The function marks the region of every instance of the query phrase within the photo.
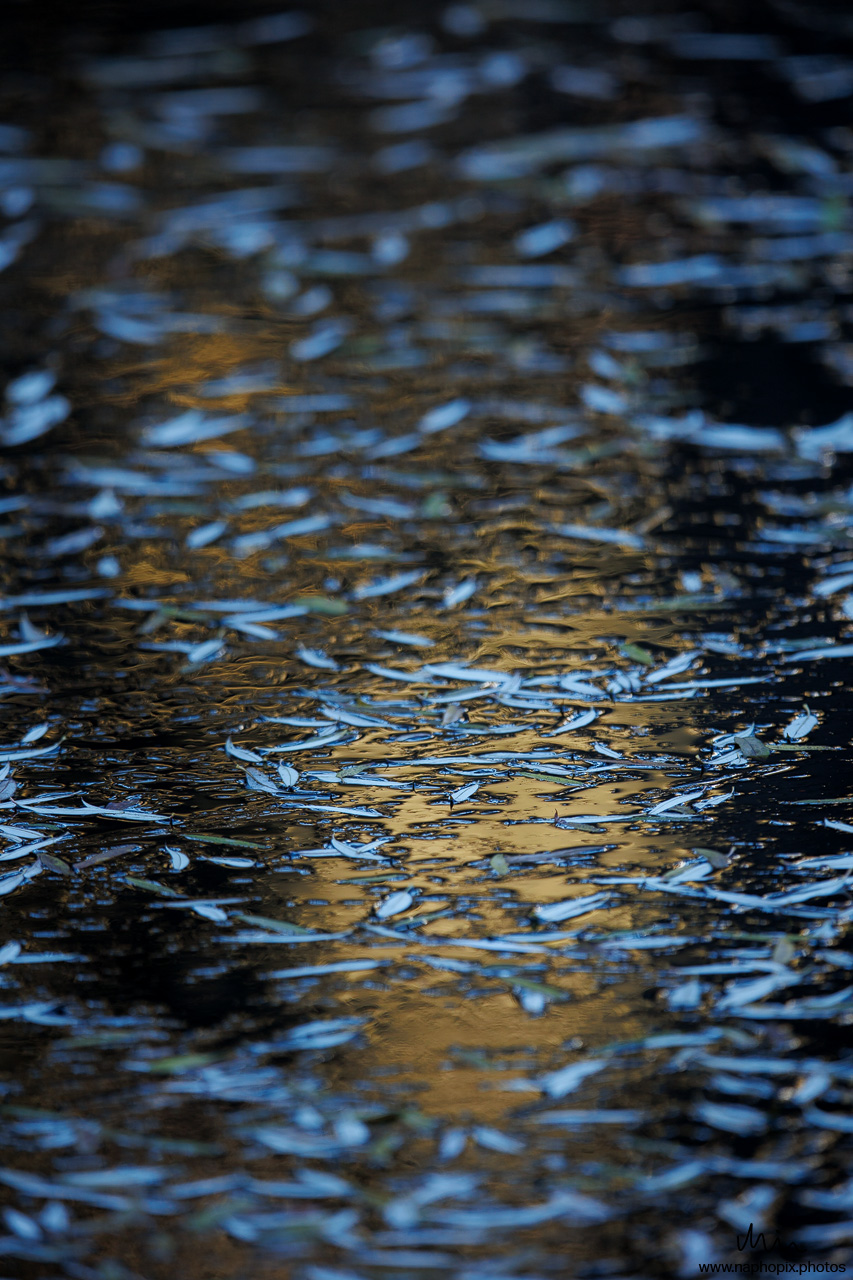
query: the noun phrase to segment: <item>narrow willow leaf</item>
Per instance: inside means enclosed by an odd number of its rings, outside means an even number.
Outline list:
[[[182,838],[206,843],[256,849],[261,849],[265,847],[259,843],[240,838],[222,836],[215,834],[196,832],[180,832]]]

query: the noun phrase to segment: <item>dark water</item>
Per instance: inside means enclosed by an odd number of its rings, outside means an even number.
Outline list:
[[[443,1272],[459,1280],[702,1275],[714,1263],[748,1264],[772,1274],[842,1273],[852,1264],[851,1090],[849,659],[853,654],[852,20],[841,6],[592,7],[573,0],[483,0],[472,6],[321,6],[298,13],[151,5],[133,16],[95,5],[74,14],[10,5],[0,93],[3,576],[1,970],[4,1277],[400,1279]]]

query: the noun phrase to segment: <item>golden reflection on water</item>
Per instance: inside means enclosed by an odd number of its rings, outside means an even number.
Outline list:
[[[108,597],[71,612],[67,646],[10,659],[44,686],[8,697],[9,739],[33,729],[33,707],[66,736],[62,754],[22,765],[29,794],[59,786],[101,804],[149,805],[164,817],[118,836],[74,814],[61,864],[4,900],[4,919],[36,951],[68,951],[71,960],[6,968],[35,1020],[0,1024],[16,1099],[127,1125],[133,1141],[150,1128],[221,1143],[204,1174],[233,1168],[283,1180],[305,1157],[260,1150],[246,1116],[299,1127],[288,1108],[301,1089],[327,1107],[329,1128],[344,1105],[417,1106],[429,1119],[528,1133],[519,1156],[484,1148],[462,1156],[500,1200],[545,1198],[562,1179],[597,1178],[604,1198],[647,1158],[628,1122],[550,1129],[517,1123],[545,1105],[541,1074],[674,1027],[714,1026],[711,1006],[669,1004],[671,950],[715,945],[707,899],[660,897],[616,878],[660,875],[715,841],[708,812],[635,816],[700,775],[698,753],[713,731],[712,704],[733,724],[750,700],[649,702],[639,676],[719,629],[716,653],[735,652],[748,592],[716,558],[745,555],[741,535],[685,537],[725,488],[724,464],[675,456],[671,441],[637,426],[635,414],[682,415],[697,399],[679,364],[614,357],[607,334],[677,341],[696,360],[699,339],[680,332],[691,294],[641,296],[616,283],[622,263],[670,252],[673,225],[645,205],[662,205],[674,174],[688,193],[732,166],[738,138],[711,136],[712,164],[681,144],[632,159],[603,147],[608,174],[667,178],[635,200],[607,191],[574,209],[564,175],[543,166],[483,183],[458,176],[453,157],[497,135],[537,129],[560,39],[535,44],[502,18],[491,24],[537,75],[492,116],[474,103],[469,132],[452,120],[429,163],[379,176],[375,102],[341,105],[337,60],[351,70],[365,52],[341,36],[364,16],[354,5],[322,34],[336,54],[238,53],[231,68],[272,90],[270,103],[216,124],[215,145],[148,146],[126,189],[140,188],[140,214],[125,221],[57,215],[84,194],[49,182],[37,305],[73,318],[54,330],[74,413],[22,479],[30,490],[56,483],[56,498],[10,546],[10,574],[32,585],[95,583]],[[144,239],[177,207],[276,179],[227,169],[228,146],[340,133],[335,165],[301,175],[254,250],[231,249],[212,224],[196,239],[152,250]],[[649,1128],[671,1115],[678,1081],[615,1058],[558,1107],[649,1108]],[[317,719],[337,706],[393,726],[359,725],[336,742],[260,758],[269,781],[279,759],[300,769],[301,801],[249,787],[246,754],[313,733],[269,718]],[[532,263],[577,283],[472,291],[468,271],[522,268],[514,236],[547,211],[578,222],[564,246]],[[578,672],[599,683],[591,695],[543,683],[553,702],[545,708],[486,687],[453,703],[462,676],[408,683],[422,663],[463,663],[544,681]],[[216,1195],[212,1217],[189,1227],[191,1241],[217,1229],[215,1249],[161,1243],[162,1275],[252,1276]],[[627,110],[698,122],[702,91],[682,100],[671,77],[641,84],[657,54],[626,55]],[[125,88],[128,116],[90,83],[79,87],[105,135],[160,127],[160,90]],[[291,1094],[180,1094],[206,1070],[248,1074],[267,1060]],[[362,1039],[304,1053],[275,1043],[296,1025],[348,1016],[366,1019]],[[161,448],[145,431],[192,410],[212,417],[211,433]],[[406,234],[399,262],[381,260],[385,221],[417,208],[442,215]],[[154,338],[113,338],[128,293],[165,322]],[[373,1150],[353,1178],[370,1212],[385,1208],[384,1158]],[[298,607],[254,635],[228,615],[246,600]],[[298,355],[307,333],[341,315],[352,326],[322,358]],[[443,1165],[413,1139],[397,1153],[389,1183]],[[620,115],[625,104],[558,98],[559,121]],[[723,254],[723,229],[684,225],[683,252]],[[68,517],[97,531],[81,553],[48,550]],[[548,925],[535,911],[607,892],[599,908]],[[467,412],[435,435],[423,430],[424,415],[459,396]],[[69,109],[62,145],[87,153],[101,142]],[[385,835],[379,864],[329,848],[332,837],[359,845]],[[56,1169],[89,1169],[86,1145],[59,1148]],[[679,935],[657,949],[617,945],[622,934]],[[93,285],[111,297],[108,321],[77,295]],[[380,962],[368,971],[298,972],[350,960]],[[122,1262],[148,1276],[152,1258],[133,1242]],[[751,831],[771,844],[780,820],[751,815]],[[353,768],[391,778],[400,789],[353,783]],[[591,707],[598,719],[564,736],[561,721]],[[545,424],[563,435],[553,451],[529,444]],[[290,1278],[289,1237],[268,1274]],[[293,942],[288,925],[344,937]],[[293,295],[276,296],[285,258],[293,265]],[[93,469],[85,480],[63,477],[67,459]],[[449,793],[473,780],[480,790],[451,807]],[[737,515],[712,509],[706,522],[724,531]],[[412,901],[383,915],[389,895],[407,890]],[[423,645],[376,634],[400,629],[432,642]],[[193,1067],[162,1066],[185,1052],[203,1056]],[[385,595],[375,579],[412,572]],[[588,391],[610,393],[610,408],[591,408]],[[214,329],[186,334],[174,315]],[[701,294],[702,325],[720,300]],[[604,693],[615,672],[636,682]],[[472,45],[471,85],[485,74]],[[243,417],[216,435],[219,414]],[[565,1260],[565,1222],[552,1229]],[[64,612],[37,621],[65,628]],[[51,1146],[33,1157],[53,1169]]]

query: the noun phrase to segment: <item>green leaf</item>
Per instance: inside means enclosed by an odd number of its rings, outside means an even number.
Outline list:
[[[413,924],[419,926],[440,918],[446,917],[454,914],[454,908],[443,909],[423,914],[410,913],[396,917],[395,924],[398,920],[400,924]]]
[[[635,643],[625,643],[619,646],[619,651],[623,656],[647,665],[653,665],[655,661],[654,655],[647,649]]]
[[[345,884],[357,884],[384,883],[389,881],[406,880],[410,878],[407,872],[390,872],[361,876],[354,876],[338,882]]]
[[[127,1028],[125,1029],[108,1029],[70,1037],[60,1041],[62,1048],[70,1050],[79,1048],[121,1046],[138,1041],[138,1028]]]
[[[65,876],[72,876],[72,868],[66,861],[54,855],[41,851],[37,851],[37,857],[44,867]]]
[[[771,748],[754,735],[734,735],[734,741],[742,755],[747,759],[765,759],[771,755]]]
[[[787,966],[796,954],[796,947],[793,941],[786,936],[782,936],[775,944],[772,954],[772,962]]]
[[[180,832],[182,838],[213,844],[249,848],[258,850],[264,848],[262,844],[244,839],[236,838],[201,832]]]
[[[235,912],[233,916],[242,922],[260,927],[276,932],[293,935],[300,934],[310,934],[316,931],[286,921],[268,917]]]
[[[565,787],[570,785],[575,779],[568,777],[564,777],[554,774],[546,774],[528,770],[517,770],[515,776],[528,778],[543,782],[547,782],[555,785],[559,787]]]
[[[848,202],[843,194],[833,194],[823,199],[821,211],[821,223],[824,230],[831,231],[837,231],[843,229],[846,224],[848,209]]]
[[[429,1133],[433,1131],[438,1123],[435,1118],[424,1114],[417,1106],[411,1106],[400,1112],[400,1121],[408,1127],[420,1133]]]
[[[425,498],[421,506],[421,514],[424,519],[439,519],[448,518],[453,514],[446,494],[440,491],[435,491]]]
[[[147,1071],[151,1073],[172,1075],[179,1074],[199,1067],[208,1065],[217,1060],[217,1055],[210,1053],[188,1053],[150,1061],[145,1064]]]
[[[298,598],[293,602],[307,608],[313,613],[334,616],[342,615],[349,612],[349,606],[345,601],[322,595],[314,595]]]
[[[502,853],[497,853],[490,858],[490,864],[494,873],[498,875],[505,875],[509,873],[510,867],[505,857]]]
[[[668,597],[652,603],[635,605],[631,612],[649,614],[679,612],[689,612],[715,610],[733,607],[730,599],[714,598],[699,594],[687,594],[678,596]]]
[[[128,885],[162,896],[173,898],[182,898],[184,895],[158,882],[129,875],[122,878]]]
[[[783,801],[783,803],[799,805],[842,804],[853,803],[853,795],[846,797],[842,797],[822,799],[787,801]]]
[[[565,1001],[570,998],[569,993],[552,985],[538,982],[528,979],[514,976],[512,977],[499,979],[511,986],[541,994],[551,999]]]

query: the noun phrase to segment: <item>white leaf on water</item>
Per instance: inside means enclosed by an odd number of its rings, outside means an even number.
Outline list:
[[[340,669],[338,664],[321,650],[312,649],[300,645],[295,651],[296,656],[306,664],[317,668],[336,671]]]
[[[451,805],[460,803],[471,798],[478,790],[481,784],[474,782],[462,786],[450,793],[449,798]]]
[[[221,639],[217,638],[192,646],[187,652],[187,664],[191,666],[200,665],[224,654],[226,649],[224,643]]]
[[[375,914],[378,919],[385,919],[405,911],[414,903],[414,895],[406,889],[393,893],[379,903],[375,909]]]
[[[477,683],[496,683],[500,684],[508,680],[509,676],[507,672],[477,667],[470,667],[457,663],[426,664],[422,669],[424,675],[441,677]]]
[[[537,1083],[545,1093],[554,1098],[560,1098],[571,1092],[575,1091],[586,1078],[601,1071],[609,1064],[605,1061],[599,1060],[591,1060],[574,1063],[540,1077]]]
[[[283,945],[306,944],[312,942],[337,940],[350,936],[351,931],[331,933],[311,932],[296,934],[286,934],[258,929],[233,933],[219,937],[217,941],[243,945],[245,944]]]
[[[476,580],[470,580],[464,581],[453,587],[449,587],[444,593],[442,597],[442,606],[445,608],[451,608],[468,600],[475,594],[478,585]]]
[[[823,598],[842,590],[846,590],[853,585],[853,572],[846,572],[829,576],[817,582],[812,589],[814,595]]]
[[[456,425],[468,415],[473,407],[470,401],[460,398],[434,408],[426,413],[419,422],[418,429],[422,434],[431,434]]]
[[[191,911],[205,919],[218,923],[223,923],[227,921],[228,917],[226,912],[219,907],[211,904],[203,903],[198,904],[191,904]]]
[[[70,403],[63,395],[57,395],[29,404],[21,404],[13,408],[0,429],[0,435],[6,445],[13,446],[29,442],[48,432],[53,427],[66,419],[72,409]]]
[[[337,707],[323,707],[322,715],[338,723],[348,724],[357,727],[393,727],[389,721],[348,711]]]
[[[45,723],[28,730],[21,740],[21,745],[27,745],[39,740],[44,734],[48,732],[50,726]]]
[[[254,768],[250,768],[246,770],[247,785],[250,789],[263,791],[276,796],[280,794],[280,788],[275,781],[259,770]]]
[[[209,545],[218,539],[226,530],[228,526],[226,521],[216,521],[197,527],[188,534],[185,540],[185,545],[191,549],[199,549]]]
[[[512,954],[531,954],[536,955],[547,954],[547,948],[532,943],[522,942],[508,938],[504,939],[456,938],[443,937],[436,945],[461,947],[470,949],[494,952],[504,952]]]
[[[353,599],[362,600],[391,594],[412,585],[423,577],[425,572],[422,568],[411,571],[407,571],[376,580],[358,587],[353,592]]]
[[[276,979],[296,978],[314,976],[319,976],[329,973],[369,971],[382,966],[383,961],[368,959],[358,960],[340,961],[322,965],[312,965],[279,970],[269,973],[268,977]],[[309,935],[307,940],[311,940],[322,935]],[[285,941],[300,941],[299,936]]]
[[[407,672],[371,663],[364,663],[362,669],[383,678],[408,683],[426,683],[426,678],[419,672]]]
[[[6,762],[39,758],[55,755],[61,750],[61,741],[44,748],[20,748],[16,749],[0,750],[0,761]]]
[[[663,666],[651,672],[644,677],[645,683],[653,685],[667,679],[673,675],[682,673],[688,669],[698,655],[697,651],[689,651],[676,655]]]
[[[547,922],[558,922],[578,916],[600,908],[610,901],[612,895],[602,892],[579,898],[575,898],[549,904],[536,906],[533,913],[537,919]]]
[[[766,1115],[755,1108],[742,1104],[725,1103],[725,1104],[701,1101],[694,1107],[693,1112],[696,1118],[714,1128],[737,1134],[757,1134],[765,1131],[768,1123]]]
[[[0,896],[4,896],[12,892],[22,884],[28,878],[25,871],[19,871],[0,878]]]
[[[783,655],[781,659],[782,662],[813,661],[834,658],[845,658],[853,656],[853,643],[844,645],[829,645],[808,649],[801,650]]]
[[[805,1124],[809,1124],[826,1129],[849,1133],[853,1133],[853,1116],[840,1112],[828,1112],[820,1108],[812,1107],[803,1111],[803,1120]]]
[[[173,447],[186,445],[213,438],[249,427],[252,423],[251,415],[241,414],[226,416],[205,414],[196,409],[190,409],[174,418],[146,428],[142,431],[142,439],[145,444],[156,447]]]
[[[281,744],[269,749],[272,752],[277,753],[306,750],[320,746],[330,745],[338,742],[347,736],[346,731],[339,731],[333,725],[329,730],[310,738],[293,743]]]
[[[498,1205],[475,1208],[432,1211],[432,1217],[438,1222],[461,1229],[504,1231],[522,1228],[564,1217],[569,1221],[583,1224],[607,1221],[612,1215],[612,1210],[603,1203],[585,1195],[571,1191],[559,1191],[547,1202],[526,1206]],[[636,1116],[643,1113],[624,1113]]]
[[[3,1209],[3,1217],[6,1225],[15,1237],[21,1240],[30,1241],[41,1241],[43,1233],[40,1226],[34,1219],[12,1207],[8,1206]]]
[[[38,813],[74,817],[94,815],[108,817],[124,821],[156,822],[167,823],[171,821],[169,816],[151,811],[129,807],[111,808],[91,805],[84,801],[80,807],[49,806],[36,798],[32,800],[19,800],[17,805]]]
[[[0,834],[10,839],[18,841],[24,840],[36,840],[43,834],[37,829],[13,825],[4,824],[0,824]],[[3,769],[4,774],[8,774],[9,767],[8,765]]]
[[[555,729],[543,734],[543,737],[557,736],[570,731],[574,731],[585,727],[590,724],[598,718],[599,712],[590,709],[574,716],[563,722]]]
[[[54,387],[56,380],[55,374],[48,370],[32,370],[14,379],[7,384],[5,392],[6,400],[10,403],[19,405],[35,403],[45,398]]]
[[[277,771],[283,785],[289,788],[294,787],[298,781],[300,775],[298,770],[282,762],[278,767]]]
[[[562,675],[559,680],[559,686],[562,690],[576,694],[582,697],[602,698],[603,694],[598,688],[585,679],[586,672],[573,673],[569,672]]]
[[[525,1149],[525,1144],[521,1141],[492,1128],[477,1125],[472,1131],[472,1135],[477,1143],[484,1148],[507,1154],[518,1154]]]
[[[380,817],[384,816],[379,810],[363,807],[317,804],[304,802],[287,796],[281,797],[287,805],[311,811],[337,813],[361,817]]]
[[[429,647],[433,646],[435,642],[427,637],[420,634],[397,631],[384,631],[376,630],[373,634],[390,642],[408,646],[421,647]]]
[[[276,1041],[276,1049],[297,1049],[304,1050],[330,1047],[345,1043],[358,1035],[366,1019],[356,1017],[315,1021],[292,1028],[282,1039]]]
[[[352,327],[352,321],[341,318],[318,322],[307,336],[290,344],[290,354],[293,359],[300,362],[309,362],[324,357],[339,347]]]
[[[685,1010],[698,1008],[702,999],[702,987],[697,978],[691,980],[672,989],[667,994],[667,1003],[670,1009],[677,1010]]]
[[[651,807],[647,812],[647,816],[656,816],[664,813],[672,809],[684,806],[701,797],[704,793],[704,788],[690,792],[677,794]]]
[[[263,764],[263,758],[255,752],[235,745],[230,737],[226,740],[225,749],[229,756],[248,763]]]
[[[626,530],[587,526],[573,523],[552,526],[551,532],[570,539],[606,543],[627,547],[633,549],[641,549],[645,545],[644,540],[641,536]]]
[[[819,722],[817,716],[806,708],[788,724],[783,731],[783,736],[789,740],[799,740],[807,736]]]
[[[387,836],[376,841],[360,845],[345,841],[337,837],[331,837],[331,849],[342,856],[355,858],[361,860],[384,862],[385,858],[374,852],[375,848],[388,840]]]
[[[467,1143],[467,1135],[464,1130],[457,1128],[451,1128],[444,1131],[439,1142],[438,1153],[438,1158],[443,1161],[452,1160],[462,1153]]]
[[[177,848],[166,846],[165,850],[169,855],[171,863],[171,870],[176,871],[181,871],[190,865],[190,860],[186,853]]]
[[[548,255],[572,240],[576,233],[576,228],[565,220],[555,220],[532,227],[518,234],[513,241],[513,247],[520,258],[534,258]]]
[[[0,645],[0,657],[14,656],[37,651],[61,645],[66,643],[65,639],[61,632],[57,634],[43,638]]]

